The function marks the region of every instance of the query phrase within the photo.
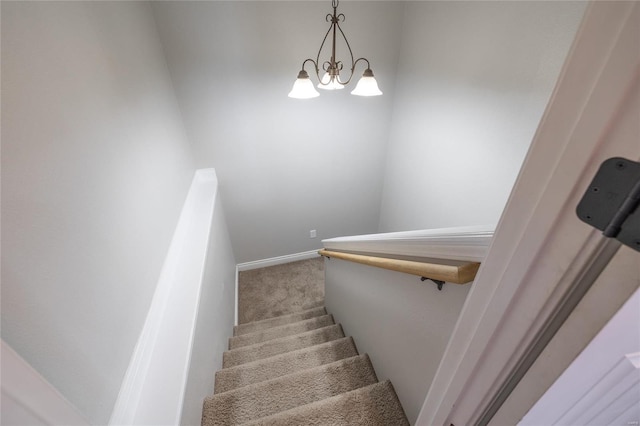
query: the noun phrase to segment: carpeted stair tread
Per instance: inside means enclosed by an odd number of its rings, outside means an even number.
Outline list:
[[[234,349],[274,339],[302,333],[334,324],[334,320],[332,315],[325,315],[291,323],[269,328],[251,333],[229,338],[229,349]]]
[[[254,420],[327,398],[359,388],[364,387],[377,382],[377,378],[367,354],[349,358],[266,381],[225,392],[206,398],[204,402],[202,425],[207,426],[238,424]]]
[[[318,316],[322,316],[327,314],[325,307],[314,307],[314,308],[281,316],[276,317],[234,326],[234,336],[251,333],[261,330],[277,326],[300,321]]]
[[[324,297],[323,297],[316,299],[312,300],[309,302],[302,305],[301,310],[307,310],[317,308],[324,307],[325,300]]]
[[[223,368],[226,368],[270,357],[277,355],[345,337],[344,333],[340,324],[336,324],[325,327],[292,336],[283,337],[223,352]]]
[[[266,417],[242,424],[246,426],[292,426],[307,425],[312,426],[319,425],[346,426],[408,426],[409,423],[390,381],[381,382],[309,404],[301,406]]]
[[[347,337],[320,344],[241,365],[220,370],[215,375],[215,394],[272,379],[306,369],[315,367],[358,355],[353,338]]]

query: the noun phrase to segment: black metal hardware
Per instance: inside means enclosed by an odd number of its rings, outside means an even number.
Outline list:
[[[614,238],[637,251],[640,251],[640,163],[623,158],[615,157],[603,162],[577,207],[576,212],[579,218],[584,222],[602,231],[604,236]]]
[[[445,282],[446,281],[438,280],[426,277],[421,277],[421,281],[430,280],[436,284],[437,286],[439,291],[441,291]]]

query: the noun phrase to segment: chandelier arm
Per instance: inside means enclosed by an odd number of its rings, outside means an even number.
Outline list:
[[[349,77],[346,82],[341,81],[339,77],[338,75],[337,79],[340,84],[346,85],[351,81],[355,69],[356,61],[354,61],[354,56],[352,50],[348,41],[345,35],[338,22],[336,21],[334,25],[337,26],[337,27],[341,34],[349,51],[349,52],[351,59],[351,73]],[[342,14],[340,15],[343,17],[343,21],[344,19],[344,15]]]
[[[319,74],[320,74],[318,62],[311,58],[308,58],[304,60],[302,64],[302,70],[305,70],[305,64],[306,66],[307,62],[311,62],[313,64],[315,73],[319,80],[320,78]]]
[[[367,69],[370,69],[370,65],[369,60],[363,57],[359,58],[353,63],[352,74],[355,70],[355,68],[358,62],[361,61],[365,61],[367,65]]]
[[[355,59],[351,46],[345,34],[340,25],[340,21],[345,22],[345,15],[336,11],[340,0],[332,0],[333,14],[326,14],[326,20],[330,25],[322,41],[315,60],[311,58],[305,59],[302,64],[302,68],[294,85],[294,89],[299,86],[303,85],[308,86],[310,82],[304,80],[309,78],[308,72],[304,69],[308,61],[313,63],[314,69],[319,82],[318,87],[326,86],[328,90],[341,89],[348,84],[353,78],[358,63],[362,61],[365,62],[367,67],[364,72],[363,77],[367,77],[372,78],[372,83],[368,80],[360,80],[365,81],[370,85],[373,84],[375,90],[362,91],[357,88],[351,93],[364,96],[373,96],[382,94],[377,87],[369,62],[366,58],[362,57]],[[337,60],[336,54],[337,46],[337,36],[338,30],[347,47],[351,61],[350,74],[345,82],[341,81],[340,77],[340,73],[345,67],[345,62]],[[330,32],[332,36],[331,56],[329,61],[320,62],[320,58]],[[306,93],[307,97],[318,96],[311,85],[312,96]],[[326,73],[322,79],[320,75],[320,65]],[[323,81],[324,77],[328,77],[326,82]],[[298,80],[303,80],[302,83]]]

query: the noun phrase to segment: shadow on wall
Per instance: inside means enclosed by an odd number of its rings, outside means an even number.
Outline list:
[[[411,424],[415,423],[441,358],[470,288],[470,284],[465,285],[445,284],[441,292],[431,281],[422,282],[419,277],[334,259],[325,260],[326,307],[329,313],[333,314],[337,322],[342,323],[346,335],[353,335],[359,352],[368,353],[380,380],[390,379],[396,391]]]

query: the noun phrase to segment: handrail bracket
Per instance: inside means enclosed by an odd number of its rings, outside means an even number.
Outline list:
[[[423,281],[430,280],[436,284],[439,291],[442,291],[442,289],[446,281],[434,279],[426,277],[422,276],[424,277],[421,277],[421,281]]]

